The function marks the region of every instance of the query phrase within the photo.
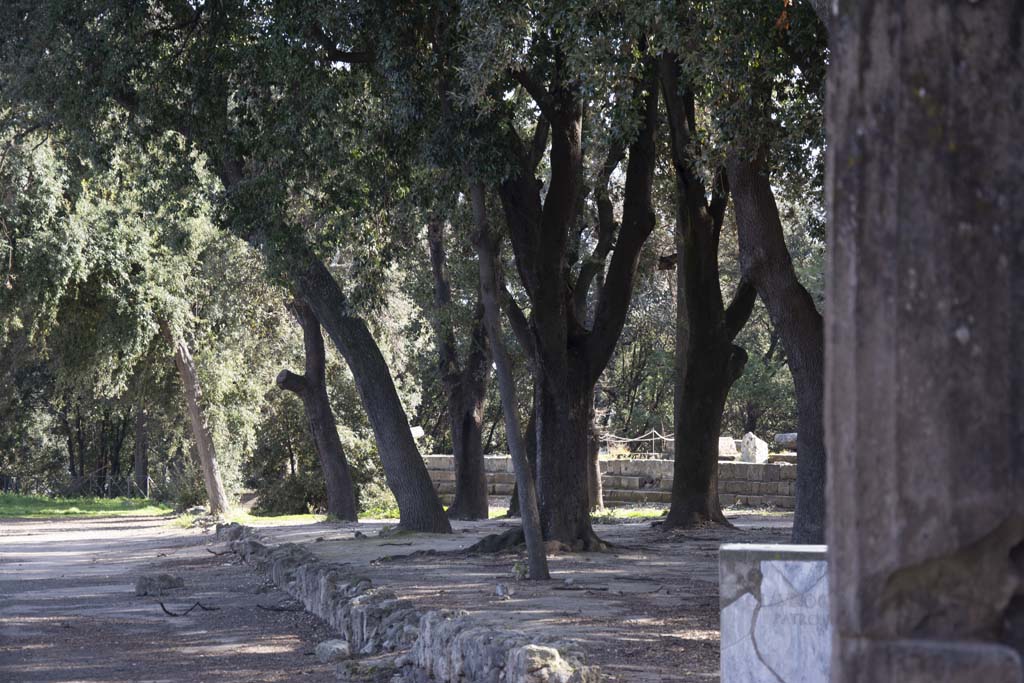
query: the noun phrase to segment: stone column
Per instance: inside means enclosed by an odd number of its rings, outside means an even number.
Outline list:
[[[830,600],[834,628],[832,680],[844,683],[1022,681],[1020,654],[1024,640],[1024,159],[1024,11],[1019,1],[837,0],[830,27],[832,54],[827,111],[829,240],[826,339],[826,425],[830,464],[827,490]]]

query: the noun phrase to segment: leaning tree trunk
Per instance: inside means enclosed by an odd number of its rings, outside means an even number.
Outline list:
[[[536,482],[539,478],[537,452],[537,444],[536,417],[535,412],[531,406],[530,416],[525,429],[525,445],[530,471]],[[511,495],[509,508],[506,514],[509,517],[519,517],[518,484],[515,484]]]
[[[796,509],[792,537],[794,543],[824,543],[826,459],[824,436],[824,355],[823,320],[810,295],[797,278],[785,240],[777,205],[762,157],[753,161],[733,158],[728,165],[739,239],[740,261],[744,278],[753,284],[767,308],[773,324],[780,336],[794,382],[798,415],[799,451],[796,487]]]
[[[351,310],[346,297],[323,262],[310,253],[302,270],[294,275],[297,291],[301,299],[310,306],[351,370],[363,405],[373,428],[387,484],[395,496],[400,511],[400,526],[407,530],[428,532],[451,533],[451,527],[412,435],[407,418],[386,363],[364,320]]]
[[[227,511],[229,503],[220,475],[214,444],[202,402],[201,390],[194,360],[184,339],[173,336],[168,325],[163,324],[163,335],[173,346],[175,364],[179,374],[186,403],[196,452],[202,471],[211,515],[220,515]]]
[[[489,511],[487,485],[484,467],[482,436],[483,410],[487,384],[488,362],[487,336],[484,327],[484,311],[480,303],[475,307],[471,346],[464,368],[460,366],[453,328],[448,311],[452,305],[451,292],[444,241],[444,222],[436,217],[428,224],[428,241],[434,284],[435,311],[433,323],[439,359],[439,369],[447,400],[455,468],[455,491],[453,501],[447,512],[450,519],[487,519]]]
[[[471,188],[471,197],[476,227],[481,298],[484,309],[484,318],[490,340],[505,421],[508,444],[515,472],[523,532],[528,555],[529,577],[535,580],[550,579],[537,494],[518,415],[512,364],[504,344],[501,326],[497,291],[499,262],[496,239],[491,234],[486,212],[486,198],[483,184],[475,181]]]
[[[329,515],[337,519],[347,521],[357,521],[357,502],[347,462],[338,433],[335,419],[329,400],[326,384],[326,357],[320,323],[308,305],[296,300],[289,305],[303,331],[305,355],[305,374],[300,376],[285,369],[278,374],[276,382],[280,388],[293,392],[302,400],[310,431],[325,480]]]

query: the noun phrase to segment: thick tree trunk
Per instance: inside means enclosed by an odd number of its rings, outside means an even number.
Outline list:
[[[305,353],[305,375],[299,376],[285,369],[280,372],[276,381],[280,388],[293,392],[301,398],[314,444],[325,480],[329,515],[337,519],[347,521],[357,521],[357,503],[347,462],[337,430],[336,422],[329,400],[326,384],[326,356],[320,323],[309,306],[296,300],[289,307],[302,327]]]
[[[373,428],[387,484],[395,496],[400,511],[400,526],[406,530],[429,532],[450,533],[451,528],[412,435],[406,414],[385,361],[365,322],[351,310],[344,294],[325,265],[310,253],[303,269],[295,275],[297,291],[301,299],[309,305],[351,370],[364,407]]]
[[[145,497],[149,497],[148,439],[147,418],[142,402],[140,401],[136,411],[134,439],[134,460],[133,465],[134,479],[137,490]]]
[[[834,3],[827,109],[827,200],[829,216],[826,327],[826,429],[829,452],[827,539],[832,638],[831,680],[840,683],[908,682],[967,683],[1024,681],[1024,184],[1024,47],[1024,4],[1018,0],[954,2],[876,0]]]
[[[183,338],[175,339],[168,326],[164,323],[163,330],[164,336],[173,346],[175,364],[179,374],[186,403],[196,452],[202,471],[211,515],[220,515],[227,511],[229,503],[221,478],[214,444],[202,403],[201,390],[195,365],[192,356]]]
[[[621,225],[589,328],[586,320],[577,319],[577,312],[588,309],[579,303],[587,292],[574,293],[574,287],[589,287],[589,281],[567,282],[569,230],[578,217],[582,173],[581,108],[569,89],[560,89],[554,101],[542,107],[551,131],[550,180],[542,202],[534,165],[524,164],[517,175],[501,183],[500,192],[520,275],[531,302],[530,327],[535,375],[535,403],[540,478],[538,487],[545,538],[583,549],[604,547],[593,531],[589,514],[591,410],[594,386],[611,357],[625,321],[641,248],[655,226],[651,195],[655,156],[653,139],[657,121],[657,98],[652,68],[648,68],[636,91],[643,98],[644,121],[629,149]]]
[[[484,327],[482,305],[478,302],[474,315],[472,343],[464,368],[460,365],[453,329],[447,309],[452,306],[450,285],[444,241],[444,221],[435,217],[428,225],[428,240],[434,285],[435,311],[433,317],[434,330],[439,359],[439,368],[447,400],[455,465],[455,492],[452,504],[448,510],[449,519],[487,519],[489,510],[482,444],[482,420],[488,370],[487,336]]]
[[[729,388],[742,373],[748,354],[732,342],[751,314],[757,293],[747,281],[741,281],[728,308],[723,303],[718,262],[719,244],[729,190],[724,177],[717,178],[708,202],[705,187],[693,168],[691,133],[695,128],[692,94],[680,80],[680,71],[674,55],[666,54],[660,63],[661,87],[668,115],[676,180],[677,215],[676,220],[677,276],[676,349],[674,395],[675,460],[671,508],[662,528],[693,526],[707,521],[725,523],[717,492],[717,464],[722,415]]]
[[[547,379],[541,370],[535,389],[535,404],[537,408],[537,436],[540,474],[538,492],[542,508],[545,539],[563,541],[577,550],[597,550],[605,547],[593,530],[590,517],[590,460],[591,410],[593,387],[575,377],[565,384],[558,385]]]
[[[487,216],[485,191],[482,183],[474,182],[471,187],[471,198],[476,226],[481,298],[488,335],[490,339],[493,359],[496,369],[510,452],[515,471],[524,537],[528,555],[529,577],[535,580],[545,580],[550,578],[535,484],[523,440],[510,358],[504,345],[500,320],[500,310],[498,300],[498,274],[500,266],[496,241],[491,233]]]
[[[798,280],[786,245],[778,209],[763,160],[750,161],[734,158],[729,162],[729,176],[738,231],[741,266],[744,278],[753,284],[767,308],[773,324],[781,339],[794,382],[798,414],[799,452],[796,488],[796,510],[792,539],[794,543],[824,543],[826,458],[823,423],[824,399],[824,355],[823,320],[810,295]]]

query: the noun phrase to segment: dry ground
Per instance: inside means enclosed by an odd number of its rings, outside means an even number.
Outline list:
[[[554,581],[541,583],[514,580],[514,565],[525,562],[518,553],[467,556],[447,552],[467,547],[486,534],[511,528],[512,522],[497,520],[473,523],[455,522],[455,535],[377,535],[385,523],[364,522],[358,525],[331,523],[263,528],[260,532],[274,542],[299,542],[324,559],[348,566],[423,606],[466,609],[501,629],[515,629],[535,633],[538,639],[570,639],[586,655],[588,662],[600,665],[607,680],[635,683],[717,681],[719,677],[718,546],[725,542],[786,542],[789,536],[790,516],[734,516],[735,529],[716,527],[665,534],[645,522],[598,525],[598,534],[615,546],[607,553],[556,554],[550,558]],[[515,591],[509,598],[495,594],[499,582]],[[357,529],[369,537],[353,538]],[[433,549],[437,554],[414,554]]]
[[[194,682],[334,681],[333,670],[310,655],[316,643],[330,636],[321,621],[303,612],[266,611],[256,606],[290,606],[289,599],[230,555],[215,556],[206,551],[211,538],[195,531],[170,527],[168,518],[109,518],[29,520],[0,520],[0,682]],[[138,574],[164,571],[182,577],[186,587],[170,591],[163,597],[135,597],[133,587]],[[158,602],[179,613],[198,600],[217,611],[195,610],[177,619],[164,614]]]

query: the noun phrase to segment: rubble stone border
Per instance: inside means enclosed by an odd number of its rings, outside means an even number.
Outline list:
[[[231,550],[270,578],[276,586],[300,602],[306,610],[329,624],[348,644],[353,657],[395,653],[396,679],[402,681],[432,680],[441,683],[592,683],[600,680],[599,668],[585,665],[583,656],[564,643],[534,643],[523,633],[509,630],[497,631],[462,610],[426,610],[398,597],[393,591],[374,585],[371,579],[346,567],[324,562],[302,546],[292,543],[270,545],[252,528],[233,523],[216,527],[217,539],[228,543]]]

